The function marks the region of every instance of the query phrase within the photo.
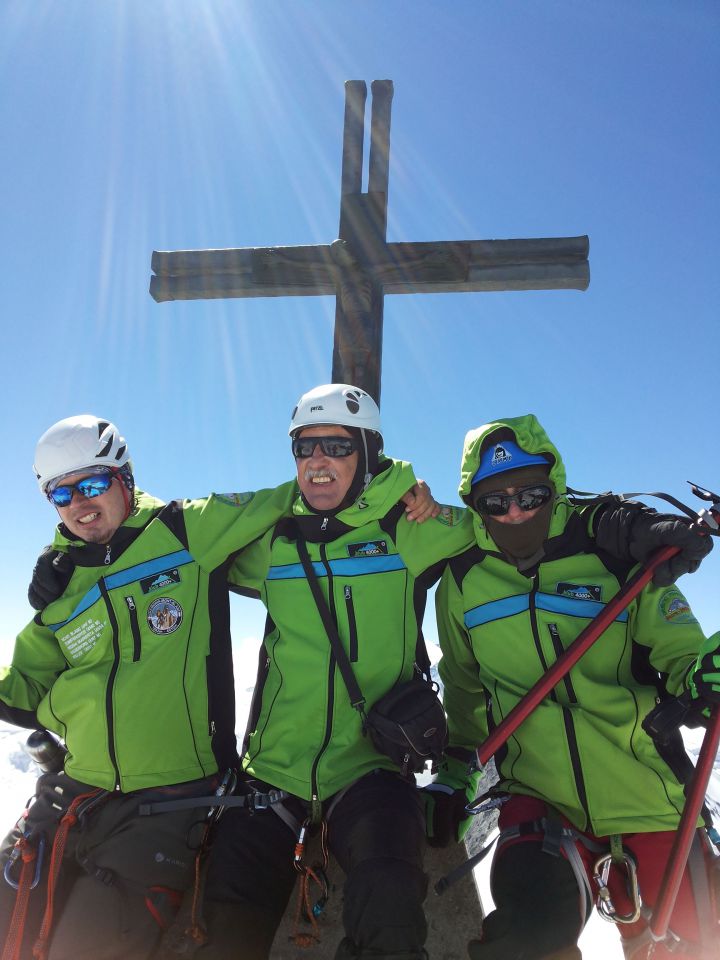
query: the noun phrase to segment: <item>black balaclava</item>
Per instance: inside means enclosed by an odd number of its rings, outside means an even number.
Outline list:
[[[523,569],[541,556],[543,544],[548,533],[554,505],[555,487],[549,476],[549,463],[546,471],[540,464],[507,471],[484,479],[472,486],[470,497],[471,505],[482,518],[489,534],[499,548],[519,569]],[[476,496],[510,487],[521,488],[542,483],[553,490],[553,497],[530,518],[519,524],[509,524],[500,522],[495,518],[480,513],[475,506]]]

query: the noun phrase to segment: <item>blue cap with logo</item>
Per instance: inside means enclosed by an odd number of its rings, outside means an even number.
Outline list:
[[[521,449],[512,439],[496,443],[489,447],[481,453],[480,466],[471,481],[471,486],[480,481],[511,470],[540,465],[546,468],[549,467],[549,461],[545,456],[528,453]]]

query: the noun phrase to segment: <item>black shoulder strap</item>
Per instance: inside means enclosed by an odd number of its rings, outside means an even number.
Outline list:
[[[339,667],[350,698],[351,705],[364,716],[364,709],[365,700],[356,679],[348,657],[345,651],[330,613],[308,554],[307,547],[303,538],[298,531],[297,540],[297,547],[304,571],[330,642],[332,650]]]
[[[664,500],[675,507],[693,520],[697,519],[697,513],[676,498],[664,492],[626,492],[617,494],[610,492],[595,494],[576,490],[567,486],[567,497],[574,506],[594,506],[602,503],[614,501],[619,504],[632,500],[636,497],[649,497]]]

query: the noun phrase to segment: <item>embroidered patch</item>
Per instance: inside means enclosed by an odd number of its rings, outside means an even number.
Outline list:
[[[441,509],[440,513],[436,519],[441,523],[449,527],[453,527],[459,525],[464,515],[464,511],[457,507],[448,505],[441,505]]]
[[[252,490],[247,492],[233,492],[220,494],[216,494],[216,498],[221,501],[230,505],[239,507],[244,506],[250,502],[254,498],[255,494]]]
[[[183,611],[179,603],[170,598],[162,597],[152,602],[148,609],[147,616],[147,621],[150,628],[155,634],[162,635],[170,634],[180,627],[183,617]]]
[[[567,582],[558,582],[556,586],[556,593],[569,598],[581,600],[596,601],[601,601],[602,589],[600,585],[584,584],[575,584]]]
[[[387,542],[383,540],[377,540],[375,541],[369,541],[361,543],[349,544],[347,547],[349,557],[363,557],[384,555],[388,555],[388,549]]]
[[[181,578],[178,569],[170,569],[160,573],[155,576],[146,578],[139,581],[143,594],[147,594],[160,589],[164,589],[180,582]]]
[[[660,599],[659,603],[660,613],[667,622],[678,623],[686,623],[697,622],[695,617],[688,603],[679,591],[675,589],[672,589],[664,592]]]

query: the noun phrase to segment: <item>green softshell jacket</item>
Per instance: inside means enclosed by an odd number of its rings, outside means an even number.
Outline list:
[[[701,630],[681,592],[675,586],[659,589],[648,585],[496,754],[501,790],[538,797],[550,803],[579,828],[598,835],[675,829],[684,804],[683,791],[675,772],[686,761],[680,738],[661,755],[640,725],[662,694],[679,695],[702,640]],[[550,475],[558,491],[543,560],[525,575],[501,556],[478,514],[472,511],[476,545],[449,565],[437,590],[436,609],[443,657],[439,666],[452,745],[474,747],[482,741],[616,593],[633,568],[602,553],[588,536],[586,525],[566,497],[565,471],[559,454],[533,415],[488,424],[468,434],[463,453],[460,494],[466,496],[478,467],[482,440],[502,426],[510,428],[525,451],[548,454],[553,461]]]
[[[109,790],[129,791],[203,778],[236,760],[234,728],[234,695],[226,578],[228,559],[288,513],[297,488],[293,482],[274,489],[245,494],[213,495],[205,499],[177,501],[167,504],[139,492],[135,509],[106,546],[68,540],[60,525],[53,547],[71,554],[77,566],[63,595],[44,609],[18,636],[11,666],[0,671],[0,717],[27,726],[37,723],[61,736],[67,744],[66,772],[80,781]]]
[[[427,586],[440,575],[439,562],[468,547],[473,533],[467,511],[445,506],[440,517],[419,525],[406,519],[400,498],[416,481],[410,464],[383,459],[383,468],[356,502],[333,517],[322,517],[309,511],[299,496],[294,505],[294,524],[282,523],[239,556],[229,574],[239,591],[263,599],[269,614],[260,674],[253,699],[244,764],[250,775],[302,798],[325,800],[368,772],[377,768],[398,769],[362,733],[360,716],[352,706],[304,572],[296,547],[297,529],[302,531],[314,569],[369,709],[376,700],[412,674]]]

